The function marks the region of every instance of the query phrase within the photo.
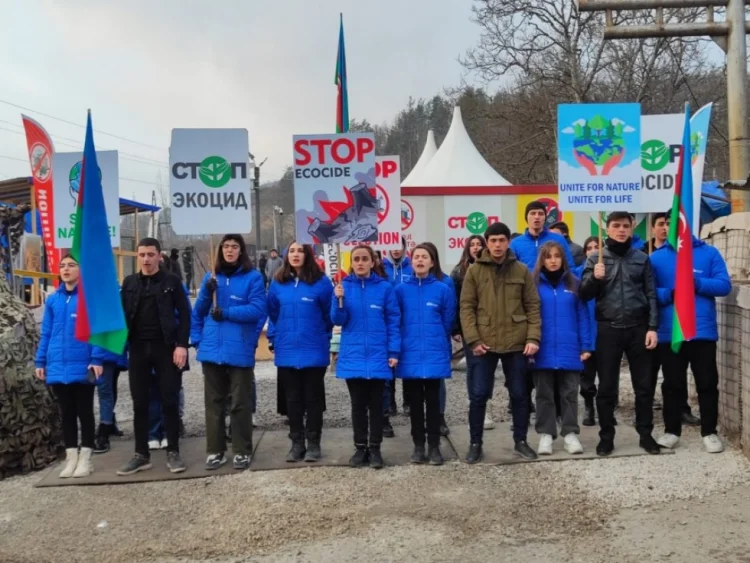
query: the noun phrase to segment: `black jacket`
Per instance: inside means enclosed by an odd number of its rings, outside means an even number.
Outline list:
[[[629,328],[646,324],[650,330],[658,330],[658,310],[653,273],[649,257],[646,253],[630,248],[622,258],[604,246],[603,260],[607,277],[603,280],[597,280],[594,276],[594,268],[598,261],[598,252],[588,257],[583,273],[580,288],[580,297],[585,301],[596,298],[595,317],[598,322],[606,323],[615,328]]]
[[[571,240],[567,235],[565,238],[568,243],[570,250],[574,260],[574,266],[579,266],[584,263],[586,257],[584,248]]]
[[[166,344],[187,348],[189,344],[191,309],[185,290],[179,278],[170,272],[160,270],[151,277],[151,283],[158,284],[156,300],[162,333]],[[137,314],[142,289],[140,281],[141,273],[136,273],[126,277],[123,282],[121,292],[123,307],[129,332],[133,335],[134,331],[133,324]]]

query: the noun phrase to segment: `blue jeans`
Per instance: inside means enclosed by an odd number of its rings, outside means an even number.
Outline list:
[[[469,414],[470,435],[472,444],[482,444],[484,421],[487,401],[491,398],[494,388],[495,370],[501,361],[511,399],[513,414],[513,436],[515,441],[526,441],[529,419],[529,401],[526,382],[527,358],[520,352],[515,352],[500,354],[489,352],[482,356],[467,356],[467,384],[469,388],[470,407]]]
[[[115,405],[114,384],[117,374],[119,374],[119,368],[115,363],[105,362],[103,365],[103,371],[99,381],[97,388],[100,412],[100,424],[114,425],[114,411]]]

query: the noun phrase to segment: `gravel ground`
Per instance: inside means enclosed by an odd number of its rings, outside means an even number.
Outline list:
[[[239,562],[316,561],[604,561],[729,560],[750,550],[750,542],[741,525],[750,515],[750,464],[735,449],[714,457],[703,453],[698,433],[690,428],[677,455],[545,463],[496,467],[451,463],[439,468],[394,467],[379,471],[322,468],[242,474],[202,479],[129,485],[33,489],[40,473],[0,482],[0,555],[1,563],[63,561]],[[284,429],[283,419],[275,414],[275,369],[267,363],[257,366],[260,427]],[[185,422],[188,435],[203,434],[202,378],[196,361],[185,379],[186,408]],[[326,426],[349,426],[349,400],[345,385],[331,377],[328,381]],[[467,410],[465,376],[460,370],[448,384],[448,422],[465,424]],[[132,425],[126,375],[120,380],[118,418],[123,430],[130,434]],[[624,376],[619,419],[626,424],[632,416],[633,395]],[[499,376],[492,410],[496,419],[506,416],[507,394]],[[408,424],[404,416],[397,416],[393,424]]]

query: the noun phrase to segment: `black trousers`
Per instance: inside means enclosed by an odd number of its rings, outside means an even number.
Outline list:
[[[440,445],[440,410],[439,406],[440,379],[403,379],[403,385],[411,402],[410,407],[411,433],[414,444],[418,446],[424,446],[426,435],[428,445],[433,448]]]
[[[597,374],[597,362],[596,353],[594,353],[588,360],[584,361],[584,369],[581,375],[580,384],[580,396],[586,400],[593,400],[597,394],[596,380]]]
[[[600,438],[611,440],[615,437],[614,412],[618,400],[620,368],[623,354],[627,357],[631,374],[631,379],[635,396],[636,429],[641,437],[651,435],[653,428],[653,399],[651,362],[652,354],[645,346],[646,326],[641,326],[626,328],[615,328],[603,323],[599,323],[596,345],[599,382],[598,394],[596,399],[600,425]]]
[[[662,353],[661,348],[658,348],[652,352],[652,384],[654,395],[658,384],[658,375],[660,370],[663,370]],[[684,388],[684,394],[681,405],[681,411],[687,414],[692,414],[692,411],[688,401],[688,396],[687,383]],[[663,384],[662,386],[662,395],[663,393]]]
[[[95,425],[94,408],[94,397],[95,385],[77,383],[73,384],[55,384],[51,386],[61,408],[64,443],[66,449],[78,448],[78,425],[80,420],[81,438],[81,447],[94,448]]]
[[[374,446],[379,447],[382,442],[383,421],[382,402],[384,386],[387,382],[383,379],[372,379],[355,378],[346,380],[351,399],[353,433],[355,446]]]
[[[659,349],[664,377],[662,388],[664,399],[664,412],[665,432],[681,436],[681,420],[687,388],[687,370],[689,365],[692,369],[699,399],[702,437],[717,433],[719,393],[718,386],[719,377],[716,360],[717,345],[713,341],[692,341],[683,343],[678,354],[672,352],[670,343],[660,344]]]
[[[134,415],[135,451],[146,458],[150,457],[148,445],[149,415],[149,394],[153,370],[157,377],[168,446],[167,451],[179,451],[179,391],[181,387],[182,373],[173,363],[174,346],[158,341],[135,341],[130,343],[129,354],[129,379]]]
[[[307,437],[315,438],[320,436],[322,430],[325,401],[325,391],[324,378],[326,371],[326,367],[315,367],[300,369],[278,367],[278,377],[286,394],[286,403],[290,425],[290,436],[291,440],[300,439],[307,433]]]

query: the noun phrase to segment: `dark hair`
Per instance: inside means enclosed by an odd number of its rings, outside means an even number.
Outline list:
[[[415,247],[412,251],[412,257],[414,252],[414,251],[420,248],[427,250],[433,262],[433,266],[429,272],[439,280],[443,280],[444,274],[441,268],[439,256],[439,253],[436,246],[431,242],[423,242]]]
[[[559,221],[554,223],[548,228],[551,230],[558,230],[562,232],[564,236],[569,236],[569,228],[567,224],[563,221]]]
[[[532,275],[536,284],[539,285],[540,275],[544,265],[544,261],[550,254],[552,250],[557,249],[561,257],[562,263],[561,267],[564,272],[562,278],[565,288],[575,293],[578,291],[577,282],[570,269],[563,246],[559,243],[554,241],[550,241],[543,244],[539,249],[537,261]]]
[[[528,221],[528,215],[531,210],[542,210],[547,217],[547,208],[545,204],[540,201],[536,200],[530,202],[526,205],[524,218]]]
[[[375,251],[369,246],[364,244],[360,244],[352,248],[351,253],[352,258],[355,251],[362,249],[366,250],[370,256],[371,260],[373,263],[373,272],[374,270],[374,266],[376,262],[376,258]],[[353,266],[350,266],[349,274],[354,274]]]
[[[161,246],[158,240],[154,238],[150,237],[146,237],[141,239],[138,243],[137,247],[156,247],[157,252],[161,253]]]
[[[324,274],[319,267],[312,246],[308,244],[302,244],[304,259],[298,279],[305,283],[312,284],[316,283]],[[297,277],[296,272],[291,265],[289,258],[289,250],[293,244],[299,244],[294,240],[288,244],[282,266],[277,270],[273,277],[274,280],[280,283],[286,283]]]
[[[173,259],[178,259],[179,255],[179,249],[175,248],[172,248],[170,252],[170,257]]]
[[[471,235],[466,239],[464,248],[459,264],[459,271],[462,278],[464,276],[468,268],[473,262],[474,259],[471,256],[470,247],[473,240],[480,240],[483,249],[487,248],[485,239],[480,235]]]
[[[510,240],[511,240],[515,239],[521,236],[521,233],[515,232],[511,234]]]
[[[491,236],[497,236],[502,235],[510,240],[511,234],[509,227],[505,224],[501,222],[495,222],[488,226],[484,234],[485,241],[488,241]]]
[[[60,260],[60,262],[61,264],[63,260],[68,259],[68,258],[72,260],[77,264],[78,264],[78,262],[74,256],[69,252],[62,256]]]
[[[651,215],[651,227],[653,228],[656,224],[656,223],[659,219],[663,219],[668,222],[670,216],[666,213],[655,213]]]
[[[584,242],[583,246],[584,252],[585,253],[588,246],[590,242],[596,242],[598,247],[599,245],[599,240],[598,236],[589,236]]]
[[[382,253],[378,250],[379,251],[375,251],[375,262],[373,267],[373,271],[378,275],[385,279],[388,279],[388,275],[383,265]]]
[[[245,242],[241,235],[237,234],[225,234],[222,238],[218,246],[214,264],[214,273],[216,274],[220,273],[229,265],[224,258],[222,250],[222,247],[225,242],[230,240],[238,243],[240,247],[240,254],[238,258],[237,263],[240,271],[250,272],[253,268],[253,265],[248,254]]]
[[[161,260],[159,266],[164,270],[169,272],[173,271],[172,263],[169,256],[166,252],[160,252]]]
[[[621,221],[627,219],[632,225],[634,221],[633,215],[628,212],[624,211],[613,211],[607,216],[606,225],[608,228],[611,222],[616,221]]]

